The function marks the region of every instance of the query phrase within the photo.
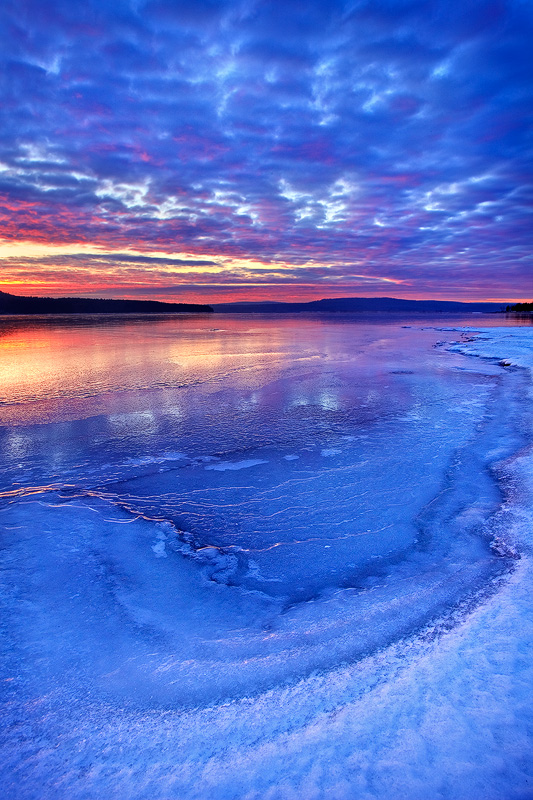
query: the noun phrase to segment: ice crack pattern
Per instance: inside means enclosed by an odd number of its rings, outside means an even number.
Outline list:
[[[151,351],[133,387],[106,362],[91,380],[105,387],[105,399],[80,398],[52,407],[56,389],[2,428],[2,636],[5,655],[3,760],[8,798],[96,798],[101,796],[166,798],[361,797],[410,797],[527,797],[530,757],[528,688],[532,670],[527,651],[533,641],[531,606],[531,328],[451,329],[331,320],[225,320],[225,331],[177,329],[169,321],[137,338],[138,355]],[[172,355],[174,364],[187,364],[187,381],[176,371],[163,388],[159,374]],[[93,329],[89,340],[77,331],[78,358],[95,345]],[[109,337],[120,335],[117,327],[101,331],[109,355]],[[54,328],[43,331],[53,349]],[[508,723],[502,733],[502,706]]]

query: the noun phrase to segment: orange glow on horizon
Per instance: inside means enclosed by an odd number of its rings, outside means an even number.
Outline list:
[[[171,293],[157,293],[152,290],[131,292],[131,287],[120,287],[105,285],[95,287],[94,282],[79,282],[70,285],[50,284],[43,281],[30,283],[18,282],[6,283],[0,280],[0,291],[17,295],[45,297],[85,297],[111,299],[144,300],[172,303],[176,302],[203,303],[213,304],[239,302],[309,302],[314,300],[352,297],[356,298],[387,297],[410,300],[431,300],[463,302],[479,302],[512,304],[529,301],[530,297],[489,296],[425,293],[382,289],[378,291],[374,290],[334,289],[312,284],[261,286],[224,287],[208,284]]]
[[[375,274],[365,271],[364,260],[350,262],[348,267],[338,263],[333,269],[329,264],[315,261],[293,264],[286,261],[263,261],[257,258],[231,257],[224,254],[182,252],[131,248],[112,249],[86,243],[54,244],[31,241],[14,241],[0,240],[1,290],[12,294],[56,297],[79,296],[170,302],[189,302],[212,303],[277,301],[302,302],[327,298],[392,296],[399,299],[508,303],[522,302],[530,298],[522,296],[516,297],[468,288],[458,292],[448,287],[440,289],[416,286],[413,281]]]

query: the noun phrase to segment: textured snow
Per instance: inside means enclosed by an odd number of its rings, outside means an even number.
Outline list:
[[[533,328],[424,328],[322,321],[255,320],[215,334],[224,338],[204,374],[187,363],[205,363],[205,342],[214,335],[195,321],[177,331],[168,322],[138,340],[139,355],[150,345],[152,372],[135,376],[123,370],[113,385],[113,370],[92,377],[100,399],[73,397],[53,408],[46,396],[28,411],[30,389],[25,376],[2,433],[2,581],[3,709],[0,770],[5,798],[287,799],[291,798],[523,800],[532,793],[533,569],[531,564],[533,491],[532,410]],[[171,354],[185,368],[159,386]],[[50,398],[64,397],[51,377]]]

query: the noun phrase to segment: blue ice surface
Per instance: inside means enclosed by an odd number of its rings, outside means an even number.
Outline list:
[[[126,322],[70,330],[66,352],[64,323],[40,332],[34,346],[43,374],[33,387],[23,366],[2,401],[7,423],[1,432],[4,691],[3,784],[9,798],[147,797],[154,798],[426,797],[475,798],[526,798],[531,777],[531,568],[531,327],[468,330],[461,325],[349,321],[345,318],[290,319],[226,318],[216,332],[199,317],[145,324]]]

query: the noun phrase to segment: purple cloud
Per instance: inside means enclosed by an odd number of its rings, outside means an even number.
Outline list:
[[[198,254],[199,262],[230,258],[285,263],[290,283],[315,284],[318,297],[362,281],[360,293],[379,293],[380,277],[399,282],[398,294],[517,298],[531,295],[531,110],[533,13],[530,5],[516,0],[490,3],[400,2],[226,2],[88,2],[82,6],[56,0],[51,4],[25,0],[4,4],[0,136],[0,218],[4,239],[59,243],[88,244],[120,252],[106,261],[110,279],[125,247],[147,254],[139,291],[162,285],[162,265],[150,252]],[[239,274],[224,262],[229,291]],[[285,282],[271,275],[271,293]],[[375,277],[377,289],[365,289]],[[250,292],[257,285],[249,273]]]

